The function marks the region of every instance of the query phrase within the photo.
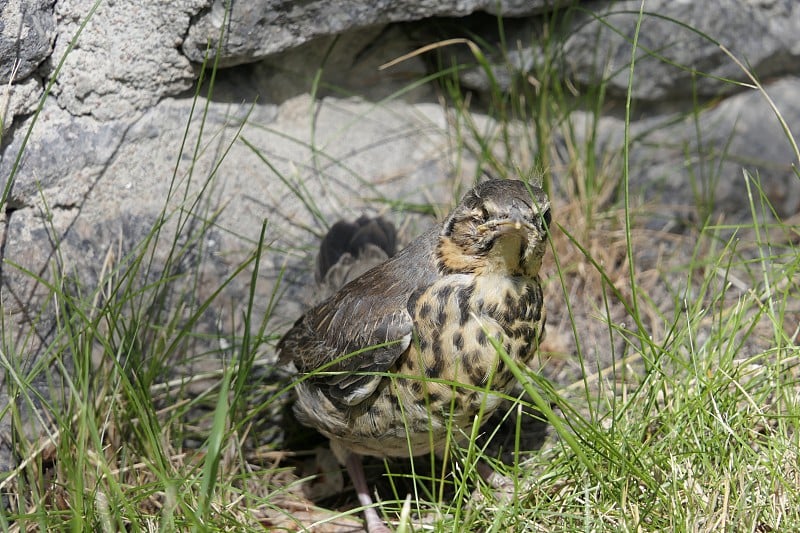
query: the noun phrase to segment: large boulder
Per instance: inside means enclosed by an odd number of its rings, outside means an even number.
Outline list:
[[[388,23],[418,20],[440,16],[464,16],[479,11],[513,17],[549,11],[558,6],[574,4],[575,0],[554,1],[550,0],[487,0],[379,2],[366,2],[362,0],[348,0],[337,2],[314,0],[300,4],[275,0],[265,0],[249,2],[234,2],[230,14],[225,11],[229,3],[223,0],[214,0],[210,8],[206,9],[193,23],[183,44],[183,51],[192,61],[201,62],[210,49],[215,57],[217,46],[221,48],[220,65],[228,66],[255,61],[286,49],[296,47],[316,38]],[[219,40],[224,24],[226,28],[221,46]]]
[[[800,4],[792,0],[780,0],[765,2],[758,0],[718,0],[714,3],[665,0],[651,0],[646,3],[639,32],[633,88],[633,98],[660,104],[682,101],[684,107],[691,107],[694,97],[709,98],[737,92],[744,89],[729,80],[748,82],[743,66],[762,79],[798,73],[800,61],[800,45],[796,37],[800,28]],[[571,76],[584,86],[596,85],[603,79],[612,95],[624,96],[628,87],[631,48],[642,2],[634,0],[615,2],[591,2],[586,5],[587,12],[579,13],[567,35],[563,56]],[[740,65],[730,59],[729,53],[738,58]]]

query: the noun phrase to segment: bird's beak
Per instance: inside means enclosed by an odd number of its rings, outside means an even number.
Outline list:
[[[480,233],[484,233],[488,231],[495,231],[500,234],[517,233],[526,234],[537,229],[533,225],[522,217],[515,216],[510,218],[495,220],[491,220],[477,227],[477,229]]]

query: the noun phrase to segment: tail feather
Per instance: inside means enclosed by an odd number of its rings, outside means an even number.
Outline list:
[[[357,276],[352,273],[355,268],[363,272],[393,256],[396,251],[396,244],[397,234],[394,225],[380,217],[370,218],[363,215],[354,222],[340,221],[334,224],[322,240],[317,258],[316,280],[323,283],[337,265],[346,265],[350,275],[344,276],[349,280]]]

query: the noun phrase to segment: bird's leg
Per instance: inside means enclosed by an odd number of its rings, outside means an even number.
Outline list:
[[[513,481],[507,477],[493,469],[489,464],[481,460],[477,463],[476,467],[479,475],[488,485],[494,489],[504,489],[511,485],[513,486]]]
[[[364,515],[367,525],[367,529],[369,533],[391,533],[391,531],[380,517],[377,512],[370,494],[364,471],[361,457],[354,453],[349,453],[346,460],[346,467],[356,490],[359,501],[364,508]]]
[[[495,498],[502,502],[510,502],[516,495],[516,488],[514,480],[494,470],[489,464],[482,460],[476,464],[477,471],[480,476],[493,490]]]

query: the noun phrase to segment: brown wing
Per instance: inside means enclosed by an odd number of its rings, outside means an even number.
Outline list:
[[[373,393],[382,377],[373,373],[386,372],[409,346],[412,340],[413,322],[408,310],[409,299],[434,281],[436,274],[433,259],[437,230],[432,228],[387,262],[369,271],[345,286],[330,298],[304,314],[284,336],[278,344],[281,362],[293,361],[299,370],[305,373],[319,370],[339,374],[321,374],[315,380],[318,385],[327,387],[331,396],[349,405],[358,404]]]

